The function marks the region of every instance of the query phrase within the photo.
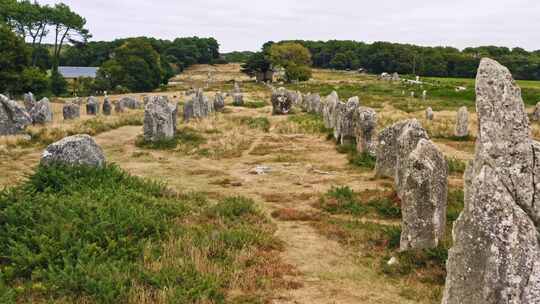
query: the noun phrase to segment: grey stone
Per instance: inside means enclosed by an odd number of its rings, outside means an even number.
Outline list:
[[[326,128],[331,129],[335,128],[335,118],[334,116],[337,105],[339,102],[339,98],[337,92],[333,91],[330,95],[327,96],[324,103],[323,112],[323,117],[324,123]]]
[[[398,140],[402,134],[403,130],[406,126],[418,126],[420,125],[417,120],[413,119],[414,120],[406,120],[398,122],[382,130],[378,135],[376,149],[377,160],[375,169],[377,177],[386,177],[395,178],[396,176],[397,161],[399,150]],[[413,142],[409,152],[415,148],[417,142]]]
[[[428,107],[425,112],[426,118],[428,120],[433,120],[434,118],[434,113],[431,107]]]
[[[24,107],[11,100],[5,96],[0,94],[0,135],[12,135],[20,133],[29,125],[33,122],[31,117],[24,108]]]
[[[126,107],[124,103],[120,101],[116,101],[112,104],[114,105],[114,109],[116,113],[124,113],[126,111]]]
[[[222,111],[225,107],[225,98],[221,92],[217,92],[215,95],[213,103],[215,111]]]
[[[63,119],[66,120],[71,120],[76,119],[80,117],[80,106],[77,104],[71,102],[67,102],[69,103],[64,104],[63,109]]]
[[[449,251],[446,284],[442,304],[462,304],[483,303],[487,304],[510,303],[517,304],[540,303],[540,186],[537,181],[540,174],[540,143],[533,141],[530,137],[531,132],[520,90],[507,68],[490,59],[482,59],[478,71],[476,81],[476,105],[479,125],[474,162],[470,163],[465,174],[465,205],[462,213],[454,225],[453,233],[454,245]]]
[[[356,131],[355,114],[360,104],[358,97],[353,97],[348,100],[346,104],[340,106],[338,110],[337,116],[336,125],[334,129],[334,137],[339,144],[353,143],[356,138]]]
[[[244,97],[242,93],[234,93],[232,94],[233,100],[233,105],[236,106],[243,106],[244,104]]]
[[[467,107],[461,107],[458,111],[457,113],[455,131],[455,136],[460,137],[464,137],[469,135],[468,124],[469,116]]]
[[[90,96],[87,101],[86,107],[86,111],[87,115],[95,115],[99,114],[100,103],[98,99],[96,97],[92,96]]]
[[[394,72],[391,77],[391,81],[400,81],[400,77],[398,73],[396,72]]]
[[[304,103],[305,111],[312,114],[322,114],[323,110],[323,105],[321,102],[321,98],[319,94],[315,93],[309,93],[302,99],[304,99]]]
[[[33,124],[43,124],[48,123],[53,121],[53,114],[52,107],[50,104],[49,100],[46,98],[44,98],[39,101],[35,103],[34,108],[33,106],[29,113],[32,119]]]
[[[24,104],[25,109],[26,107],[26,111],[30,111],[34,106],[36,102],[34,95],[30,92],[29,92],[25,94],[24,95],[24,100],[23,98]]]
[[[540,102],[538,102],[535,107],[532,117],[532,120],[536,121],[540,121]]]
[[[112,105],[109,99],[109,97],[105,97],[104,100],[102,107],[103,113],[105,115],[111,115],[112,109]]]
[[[444,156],[431,141],[421,138],[415,149],[409,154],[404,177],[403,189],[401,196],[401,206],[402,212],[400,250],[436,248],[444,240],[446,225],[446,219],[448,184],[448,166]]]
[[[162,96],[158,96],[150,99],[145,107],[143,132],[145,141],[153,142],[161,140],[170,139],[174,137],[175,129],[174,131],[173,111],[170,106],[166,97]]]
[[[41,156],[41,165],[49,165],[54,163],[58,163],[66,165],[83,165],[87,166],[100,167],[105,164],[105,157],[101,148],[99,147],[91,136],[84,134],[82,135],[78,135],[67,137],[48,146]]]
[[[142,108],[142,106],[141,102],[134,97],[129,96],[125,97],[124,97],[119,101],[125,105],[123,106],[129,109],[133,109],[133,110]]]
[[[373,139],[377,125],[377,115],[374,109],[360,106],[357,109],[355,113],[355,119],[354,117],[356,132],[355,130],[356,135],[357,151],[361,153],[368,153],[374,156],[376,155],[376,144]]]
[[[169,103],[169,107],[171,111],[173,127],[173,133],[176,134],[178,117],[178,110],[179,106],[177,102],[172,102],[174,103]]]
[[[396,160],[394,181],[397,194],[401,198],[405,182],[405,177],[408,166],[409,168],[408,162],[410,153],[417,147],[418,142],[422,139],[429,139],[427,132],[421,125],[417,119],[407,120],[403,126],[399,135],[397,138],[397,155]]]
[[[239,83],[235,81],[232,94],[234,97],[234,94],[241,94],[242,92],[240,88]]]
[[[190,100],[185,103],[184,108],[184,122],[188,122],[192,119],[200,119],[205,118],[209,115],[209,110],[213,109],[213,105],[210,109],[210,102],[206,96],[204,96],[204,91],[200,88],[196,93]]]
[[[273,109],[272,114],[275,115],[285,115],[289,113],[291,111],[293,104],[292,100],[289,99],[286,88],[280,87],[272,92],[271,100]]]

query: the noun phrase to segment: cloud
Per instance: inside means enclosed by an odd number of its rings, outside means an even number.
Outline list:
[[[271,40],[300,39],[327,40],[332,39],[344,39],[364,41],[387,41],[428,45],[447,45],[461,48],[482,45],[519,46],[531,50],[540,48],[540,17],[540,0],[456,0],[452,1],[430,0],[383,0],[379,1],[327,0],[283,0],[261,1],[233,0],[155,0],[151,1],[135,0],[111,0],[107,1],[63,0],[88,20],[88,27],[96,40],[109,40],[122,37],[145,36],[167,39],[186,36],[214,37],[220,42],[222,51],[241,50],[258,50],[264,42]],[[59,1],[46,0],[40,2],[52,4]]]

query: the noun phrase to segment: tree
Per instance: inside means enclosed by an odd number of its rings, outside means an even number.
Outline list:
[[[68,86],[67,82],[64,78],[57,70],[53,70],[51,76],[50,81],[50,85],[51,91],[54,95],[58,96],[63,95],[68,92],[67,91],[67,86]]]
[[[247,62],[242,65],[241,71],[246,74],[252,77],[256,76],[257,73],[266,73],[272,69],[272,66],[270,61],[267,57],[263,52],[257,52],[252,55],[248,58]]]
[[[273,44],[270,48],[269,52],[270,56],[270,62],[275,66],[280,66],[284,68],[286,73],[286,77],[288,81],[301,80],[299,81],[308,80],[311,76],[311,72],[309,68],[311,64],[311,55],[308,49],[298,43],[290,42],[279,44]]]
[[[83,17],[77,14],[70,9],[70,7],[62,3],[55,5],[51,11],[50,23],[54,28],[54,37],[55,37],[53,57],[53,70],[57,70],[59,62],[60,55],[63,45],[67,39],[70,41],[77,41],[77,38],[81,39],[85,42],[90,36],[88,30],[84,28],[86,21]]]
[[[21,75],[25,68],[29,66],[30,62],[30,50],[22,38],[18,37],[11,30],[11,29],[4,25],[0,25],[0,92],[2,93],[6,92],[17,93],[21,92]]]
[[[19,93],[28,92],[32,92],[37,95],[44,95],[49,89],[49,79],[46,73],[42,70],[36,67],[28,67],[23,70],[21,74],[21,78],[20,82],[21,88]]]

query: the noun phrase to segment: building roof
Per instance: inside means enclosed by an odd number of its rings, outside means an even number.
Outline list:
[[[58,69],[59,73],[65,78],[73,78],[86,77],[95,78],[97,73],[98,67],[83,67],[63,66],[59,66]]]

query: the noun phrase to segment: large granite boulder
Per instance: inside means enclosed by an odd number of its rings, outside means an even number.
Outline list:
[[[118,102],[123,103],[124,107],[130,109],[138,109],[142,108],[142,104],[139,100],[134,97],[128,96],[124,97]]]
[[[88,135],[75,135],[63,139],[48,146],[42,155],[41,160],[42,165],[58,164],[71,165],[75,166],[80,165],[99,167],[103,166],[105,163],[105,158],[102,150],[96,143],[92,137]]]
[[[217,92],[215,95],[213,103],[214,109],[219,112],[223,110],[225,107],[225,98],[221,92]]]
[[[63,105],[63,119],[66,120],[71,120],[76,119],[80,117],[80,106],[74,103],[70,102],[67,103]]]
[[[103,114],[108,116],[111,115],[112,111],[112,104],[108,97],[105,97],[104,100],[102,107]]]
[[[168,103],[171,111],[173,127],[173,133],[176,134],[178,117],[178,110],[179,106],[177,102],[171,102],[173,103]]]
[[[32,123],[32,118],[22,106],[11,100],[5,96],[0,94],[0,135],[12,135],[20,133],[29,125]]]
[[[531,132],[520,89],[513,79],[508,69],[491,59],[482,59],[478,71],[476,81],[476,105],[479,126],[474,161],[469,164],[465,174],[465,204],[463,212],[455,223],[453,231],[454,245],[449,251],[446,284],[442,304],[468,304],[479,303],[488,304],[511,303],[515,304],[540,303],[540,186],[537,179],[540,174],[540,144],[531,139]]]
[[[465,137],[469,135],[468,123],[469,119],[469,115],[467,107],[462,107],[458,110],[456,118],[455,135],[457,137]]]
[[[233,100],[233,105],[236,106],[243,106],[244,104],[244,95],[241,93],[234,93],[232,94]]]
[[[35,103],[35,104],[32,108],[29,113],[32,119],[33,124],[43,124],[48,123],[53,121],[53,112],[52,107],[48,99],[44,98],[39,101]]]
[[[29,92],[24,94],[23,99],[24,106],[26,110],[26,111],[30,111],[34,106],[36,102],[35,97],[32,92]]]
[[[397,138],[397,152],[396,159],[394,180],[396,191],[399,197],[402,198],[402,194],[405,181],[405,177],[408,166],[409,156],[412,151],[416,149],[418,142],[422,139],[428,140],[429,138],[427,131],[423,128],[417,119],[407,120],[403,126],[399,135]]]
[[[378,134],[376,149],[377,159],[375,169],[377,177],[386,177],[395,178],[396,175],[397,161],[399,151],[398,138],[402,135],[403,129],[407,126],[420,126],[420,123],[416,119],[411,120],[406,120],[398,122],[384,129]],[[415,148],[417,142],[411,142],[409,152]],[[403,138],[404,141],[407,138]],[[425,137],[427,140],[427,135]]]
[[[402,213],[400,251],[415,249],[436,248],[444,238],[446,226],[447,195],[448,189],[448,166],[444,156],[431,141],[421,138],[415,149],[409,154],[404,176],[403,189],[401,195],[401,207]]]
[[[175,132],[174,128],[173,111],[170,106],[166,97],[160,96],[151,99],[145,107],[143,132],[145,141],[154,142],[173,138]]]
[[[534,110],[532,117],[532,120],[536,121],[540,121],[540,102],[538,102],[535,107]]]
[[[86,107],[86,111],[87,115],[95,115],[99,114],[100,103],[98,99],[96,97],[92,96],[90,96],[87,101]]]
[[[334,115],[337,105],[339,102],[339,98],[337,92],[333,91],[330,95],[327,96],[324,103],[323,112],[323,118],[325,126],[328,129],[333,129],[335,126],[335,119]]]
[[[360,106],[356,109],[354,121],[355,123],[355,131],[356,135],[357,151],[360,153],[368,153],[374,156],[376,155],[376,144],[373,139],[377,125],[377,115],[374,109]]]
[[[288,114],[291,110],[293,105],[293,101],[289,99],[289,97],[285,88],[281,87],[272,92],[271,100],[273,109],[272,114],[275,115],[284,115]]]
[[[304,107],[306,112],[313,114],[322,114],[323,110],[321,99],[320,95],[316,93],[310,93],[303,97],[303,101]]]
[[[334,137],[339,144],[353,143],[356,138],[356,130],[355,115],[358,108],[360,104],[358,97],[353,97],[348,100],[346,104],[340,106],[337,115],[336,125],[334,129]]]

